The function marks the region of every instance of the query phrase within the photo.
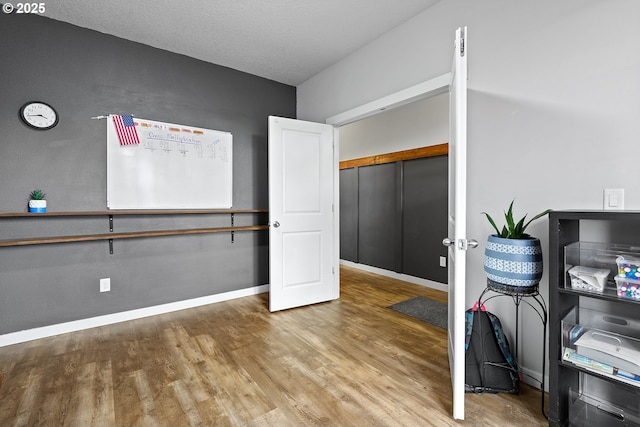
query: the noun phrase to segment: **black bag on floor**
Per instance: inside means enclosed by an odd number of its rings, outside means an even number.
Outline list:
[[[517,365],[511,354],[509,344],[503,332],[500,320],[490,312],[475,307],[466,311],[466,335],[465,356],[466,360],[465,391],[469,393],[497,393],[501,392],[518,393],[519,387]]]

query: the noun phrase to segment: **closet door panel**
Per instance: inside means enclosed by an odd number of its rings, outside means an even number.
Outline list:
[[[358,242],[358,254],[360,263],[396,272],[397,238],[397,224],[399,220],[397,210],[397,177],[396,164],[392,163],[359,167],[358,188],[359,221]]]
[[[447,269],[439,266],[440,256],[447,257],[447,248],[442,245],[442,236],[447,235],[447,211],[448,165],[447,156],[438,156],[419,159],[404,161],[403,182],[402,245],[402,272],[409,275],[443,283],[447,283]]]
[[[358,263],[358,168],[345,169],[339,171],[339,175],[340,183],[339,187],[340,195],[340,259]]]

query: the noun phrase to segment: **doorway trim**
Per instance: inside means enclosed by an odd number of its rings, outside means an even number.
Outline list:
[[[449,88],[451,73],[447,73],[386,96],[333,116],[326,119],[326,123],[334,126],[339,127],[349,124],[385,111],[405,105],[409,103],[441,94],[447,92]]]

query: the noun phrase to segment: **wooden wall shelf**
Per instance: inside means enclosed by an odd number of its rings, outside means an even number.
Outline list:
[[[269,229],[268,225],[233,226],[233,219],[235,214],[267,213],[268,209],[253,209],[237,210],[133,210],[79,211],[34,213],[0,213],[0,218],[40,218],[63,217],[104,216],[109,216],[110,226],[110,233],[64,236],[41,237],[18,239],[10,239],[0,240],[0,247],[5,247],[78,242],[108,240],[110,244],[110,253],[113,253],[112,240],[117,239],[142,238],[177,235],[206,234],[224,232],[230,232],[233,240],[233,233],[237,231],[253,231]],[[230,214],[232,226],[228,227],[197,228],[133,232],[113,233],[113,216],[172,215],[193,215],[195,214]]]
[[[50,217],[73,216],[114,216],[127,215],[131,216],[140,215],[181,215],[204,214],[234,214],[257,213],[266,213],[269,209],[230,209],[220,210],[198,209],[181,209],[179,210],[115,210],[93,211],[69,211],[53,212],[37,213],[19,212],[15,213],[9,212],[0,212],[0,218],[21,218],[26,217],[35,218]]]

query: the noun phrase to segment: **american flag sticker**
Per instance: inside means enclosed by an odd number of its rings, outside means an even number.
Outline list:
[[[139,144],[140,142],[132,115],[114,115],[113,119],[115,126],[117,135],[121,145],[126,145]]]

